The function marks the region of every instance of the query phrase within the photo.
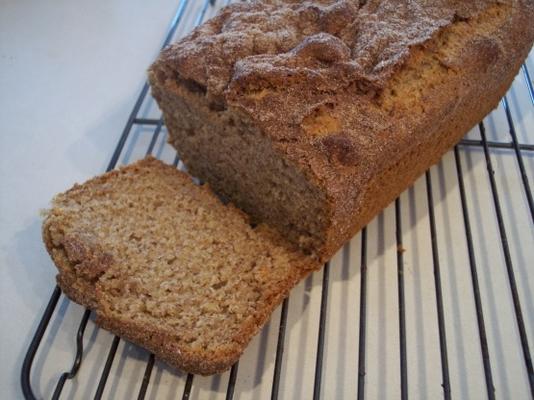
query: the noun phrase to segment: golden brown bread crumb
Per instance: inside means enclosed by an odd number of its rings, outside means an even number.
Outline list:
[[[229,198],[257,221],[269,221],[286,237],[324,260],[328,259],[340,246],[407,187],[495,106],[508,87],[531,47],[534,39],[534,2],[530,0],[423,1],[341,0],[265,0],[232,5],[177,43],[164,50],[149,72],[152,91],[162,110],[170,133],[170,139],[191,172],[210,184],[215,191]]]
[[[153,351],[157,356],[178,368],[192,373],[211,374],[228,369],[238,358],[251,338],[267,320],[273,310],[299,280],[318,265],[297,251],[292,250],[272,231],[263,224],[252,229],[243,213],[230,205],[224,205],[204,186],[197,186],[183,173],[154,159],[150,158],[93,179],[56,197],[43,225],[43,233],[46,245],[59,270],[58,283],[68,296],[85,306],[96,309],[98,324]]]

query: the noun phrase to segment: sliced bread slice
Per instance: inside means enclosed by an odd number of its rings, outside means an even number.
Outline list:
[[[205,186],[196,186],[189,176],[152,158],[147,159],[93,179],[56,197],[43,225],[43,235],[47,248],[59,270],[57,282],[68,297],[79,303],[96,310],[98,323],[105,328],[148,349],[170,365],[185,371],[206,375],[224,371],[236,362],[248,343],[270,316],[274,309],[300,279],[319,266],[315,261],[293,249],[276,233],[265,225],[251,227],[245,214],[230,205],[225,205]]]

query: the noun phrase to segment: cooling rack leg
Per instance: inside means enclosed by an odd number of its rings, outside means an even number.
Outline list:
[[[193,374],[188,374],[186,381],[185,388],[184,386],[184,391],[182,396],[182,400],[187,400],[189,399],[192,387],[194,376]]]
[[[326,317],[328,297],[329,273],[330,266],[328,262],[324,266],[323,271],[323,275],[321,299],[319,327],[315,371],[314,386],[313,399],[316,400],[320,399],[321,392],[323,361],[324,342],[326,326]]]
[[[43,336],[47,328],[58,301],[61,294],[60,288],[57,284],[53,292],[33,338],[24,359],[21,374],[21,383],[23,394],[26,399],[36,399],[31,388],[30,377],[32,364],[37,351]]]
[[[434,204],[432,188],[432,183],[430,171],[426,171],[425,177],[426,181],[427,197],[432,253],[434,273],[434,279],[436,298],[436,303],[438,322],[440,349],[440,354],[442,369],[442,375],[444,396],[445,400],[449,400],[451,397],[447,346],[444,311],[443,308],[443,303],[439,257],[438,249],[434,210]]]
[[[277,400],[279,391],[280,376],[282,364],[284,350],[285,338],[285,332],[287,320],[288,306],[289,298],[285,298],[282,304],[279,327],[279,331],[276,354],[274,372],[271,394],[271,400]]]
[[[86,326],[92,310],[86,309],[80,322],[76,339],[76,352],[75,359],[71,368],[70,372],[65,372],[61,375],[59,379],[52,397],[52,400],[58,400],[60,397],[63,388],[66,381],[75,377],[81,365],[83,354],[83,338]]]
[[[495,400],[495,391],[492,374],[487,338],[483,313],[478,277],[472,237],[471,228],[467,204],[465,188],[463,177],[463,170],[458,148],[456,145],[454,152],[458,181],[466,239],[473,289],[473,294],[475,303],[476,313],[480,342],[482,358],[484,369],[487,395],[489,400]]]
[[[231,400],[233,399],[236,381],[239,364],[239,361],[232,366],[230,373],[226,396],[226,400]]]
[[[365,226],[361,233],[361,244],[360,291],[359,337],[358,366],[358,375],[357,400],[363,400],[365,394],[364,387],[365,383],[366,335],[366,326],[367,316],[366,312],[367,302],[367,229]]]
[[[111,368],[117,349],[120,339],[118,336],[115,336],[108,354],[108,356],[103,370],[101,376],[94,398],[96,400],[101,400],[105,387]]]
[[[397,245],[397,261],[398,285],[399,324],[400,356],[401,395],[401,400],[408,400],[408,385],[407,362],[406,335],[405,302],[404,277],[404,251],[402,243],[402,235],[401,212],[400,197],[395,200],[396,237]]]
[[[155,360],[155,356],[151,353],[149,357],[143,378],[140,390],[138,396],[137,400],[143,400],[145,397],[148,386],[152,372]]]

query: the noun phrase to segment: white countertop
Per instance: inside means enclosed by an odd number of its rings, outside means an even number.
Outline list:
[[[19,379],[21,365],[27,347],[54,286],[55,271],[40,239],[40,209],[47,207],[53,195],[104,170],[143,82],[146,69],[155,56],[178,4],[177,0],[144,1],[140,0],[56,1],[52,2],[0,0],[0,270],[0,391],[5,399],[22,398]]]

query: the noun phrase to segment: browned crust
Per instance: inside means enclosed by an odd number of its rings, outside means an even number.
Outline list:
[[[180,143],[188,139],[174,127],[172,112],[177,103],[173,98],[195,107],[192,97],[203,97],[218,104],[212,112],[247,116],[244,120],[271,140],[280,157],[302,173],[303,177],[327,195],[324,205],[330,224],[322,233],[323,245],[315,250],[325,262],[353,235],[434,163],[493,108],[509,86],[531,47],[534,39],[534,5],[533,1],[413,2],[390,2],[386,7],[427,4],[431,7],[443,4],[443,14],[438,18],[432,34],[410,42],[411,26],[397,32],[400,41],[399,54],[389,57],[387,68],[347,72],[346,67],[348,53],[345,47],[353,38],[336,33],[341,24],[348,27],[347,19],[355,22],[363,10],[372,13],[378,2],[367,2],[363,9],[356,10],[345,1],[303,2],[302,9],[308,8],[302,21],[291,16],[300,3],[276,1],[249,5],[242,4],[226,10],[174,46],[167,49],[150,69],[149,76],[153,90],[168,123],[173,145],[183,152]],[[220,45],[227,26],[242,32],[244,38],[252,37],[266,26],[277,25],[262,14],[274,7],[282,14],[287,11],[287,29],[300,35],[294,48],[270,50],[256,54],[257,47],[229,49]],[[333,103],[342,126],[340,131],[327,133],[318,139],[298,125],[326,102]],[[414,76],[421,94],[414,100],[388,102],[385,97],[407,70],[415,66]],[[334,19],[333,36],[324,37],[302,34],[316,28],[308,17],[322,8],[318,15],[340,14]],[[459,44],[446,55],[441,52],[441,39],[454,29],[460,29]],[[438,61],[445,80],[439,81],[440,76],[417,78],[425,63]],[[274,38],[285,33],[286,25],[269,36],[275,45],[280,45]],[[380,37],[381,32],[361,32],[354,36],[363,35]],[[343,87],[347,80],[357,82],[357,87]],[[427,32],[422,19],[413,22]],[[422,64],[417,64],[420,53],[427,57]],[[471,23],[477,24],[473,30],[463,29]],[[300,57],[302,49],[314,53]],[[219,57],[223,51],[229,51],[228,57]],[[359,60],[360,55],[353,51],[351,56]],[[321,53],[331,58],[323,61]]]
[[[71,300],[83,306],[92,310],[95,310],[97,306],[96,301],[94,297],[92,288],[80,288],[75,285],[75,277],[65,272],[56,274],[56,281],[58,285],[61,289],[64,294]]]
[[[264,284],[261,298],[254,313],[247,317],[240,326],[239,332],[224,345],[214,350],[194,349],[174,339],[173,333],[157,327],[114,316],[109,310],[110,304],[99,278],[114,261],[87,232],[73,235],[64,232],[70,232],[64,224],[72,222],[62,212],[63,201],[83,191],[98,190],[99,183],[108,183],[119,174],[139,168],[161,169],[161,173],[167,173],[179,180],[191,180],[185,174],[152,158],[148,158],[139,162],[92,179],[82,185],[77,185],[72,189],[57,197],[43,224],[42,232],[43,240],[52,259],[58,269],[57,282],[64,293],[72,300],[96,311],[98,324],[104,328],[151,351],[159,358],[175,368],[188,372],[205,375],[222,372],[229,368],[237,361],[251,339],[269,318],[272,312],[302,278],[318,267],[315,262],[288,248],[294,269],[290,270],[284,278],[272,277],[269,270],[262,271],[260,279]],[[256,228],[257,233],[274,246],[287,247],[283,239],[270,229],[262,225]],[[236,213],[246,222],[248,216],[228,204],[229,211]],[[215,199],[215,195],[204,185],[204,194]]]
[[[399,124],[406,123],[411,131],[408,138],[399,143],[385,143],[384,153],[391,154],[394,162],[375,172],[367,182],[362,182],[360,196],[356,204],[352,203],[345,211],[334,217],[334,226],[326,233],[327,241],[324,254],[326,260],[339,250],[340,244],[349,239],[375,217],[379,212],[396,198],[420,176],[433,165],[471,129],[496,107],[511,85],[531,47],[534,31],[530,25],[528,34],[524,33],[526,15],[516,11],[508,21],[493,32],[493,36],[487,40],[472,41],[468,43],[471,49],[463,49],[463,57],[453,61],[459,65],[451,67],[456,73],[443,85],[437,85],[433,91],[429,90],[423,98],[427,110],[420,119],[412,120],[399,117]],[[398,114],[409,113],[411,110],[399,109]],[[396,150],[386,148],[396,146]],[[395,153],[402,155],[396,159]],[[347,205],[347,198],[342,201]]]
[[[195,374],[208,375],[223,372],[236,362],[244,349],[235,347],[229,351],[210,354],[195,353],[180,347],[175,344],[170,336],[164,333],[147,326],[136,324],[130,321],[120,321],[112,318],[108,318],[100,313],[98,313],[96,322],[103,328],[152,352],[160,359],[170,366],[180,370]]]
[[[91,309],[95,309],[97,305],[94,293],[94,288],[92,284],[82,282],[75,272],[74,265],[70,262],[63,246],[58,244],[54,244],[51,237],[50,228],[56,223],[48,216],[43,223],[42,232],[42,237],[48,252],[58,270],[56,278],[57,283],[63,292],[68,298],[77,303]]]
[[[398,197],[405,189],[409,187],[427,170],[433,165],[439,162],[442,156],[449,150],[474,126],[497,105],[500,100],[506,93],[516,75],[515,70],[502,78],[502,82],[490,93],[485,94],[487,103],[478,102],[478,97],[476,95],[462,103],[460,108],[465,112],[462,118],[458,118],[458,115],[452,115],[437,126],[436,133],[428,140],[420,144],[404,155],[396,164],[373,177],[369,183],[363,195],[362,206],[354,213],[359,216],[345,232],[332,229],[326,233],[331,240],[325,248],[324,257],[329,258],[339,250],[339,243],[348,240],[369,223],[382,210]],[[520,68],[521,62],[519,62],[516,69]]]
[[[42,238],[48,252],[58,270],[56,278],[57,283],[65,295],[77,303],[94,310],[97,306],[94,287],[97,277],[106,269],[102,262],[109,265],[112,261],[109,255],[102,252],[92,244],[87,243],[80,237],[65,237],[63,233],[63,222],[60,202],[71,196],[76,196],[80,193],[89,190],[93,185],[108,181],[122,172],[118,169],[93,178],[81,185],[76,184],[70,189],[54,198],[52,205],[52,209],[47,212],[42,227]],[[85,268],[79,272],[76,267],[82,263]],[[149,158],[141,163],[152,162]]]

